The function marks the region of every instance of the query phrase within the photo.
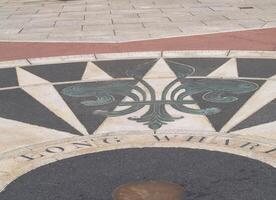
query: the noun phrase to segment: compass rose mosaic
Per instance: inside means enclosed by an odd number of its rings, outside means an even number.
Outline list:
[[[127,107],[126,109],[111,111],[99,110],[95,110],[93,114],[97,114],[109,117],[123,116],[139,110],[148,105],[149,107],[146,113],[139,117],[130,117],[127,119],[142,123],[155,131],[165,125],[176,120],[184,118],[183,116],[177,117],[171,116],[166,109],[165,105],[169,105],[178,111],[185,113],[207,115],[213,115],[222,111],[216,107],[200,109],[201,108],[196,109],[185,106],[191,104],[196,104],[195,100],[187,100],[186,98],[197,94],[201,94],[204,101],[216,103],[229,103],[237,101],[239,98],[232,95],[244,94],[252,92],[258,88],[258,84],[249,81],[237,80],[198,79],[185,80],[185,77],[191,75],[195,72],[195,68],[188,65],[175,62],[167,61],[167,63],[172,65],[172,68],[177,77],[166,85],[161,93],[161,97],[158,101],[155,89],[148,82],[138,75],[139,66],[126,72],[129,77],[133,77],[133,81],[136,83],[140,83],[142,87],[135,85],[129,81],[118,81],[110,82],[97,86],[93,86],[93,84],[78,84],[63,89],[62,94],[72,97],[95,97],[97,100],[87,100],[80,102],[82,105],[89,107],[94,107],[108,105],[116,101],[115,95],[126,97],[131,101],[122,101],[116,106],[121,107]],[[169,96],[169,91],[178,84],[180,84],[172,90]],[[146,96],[148,91],[149,97]]]
[[[274,60],[262,59],[210,58],[172,58],[164,59],[153,58],[151,59],[113,60],[89,62],[54,64],[2,69],[3,83],[0,93],[1,109],[0,116],[2,120],[23,126],[27,124],[33,128],[43,127],[44,131],[51,130],[50,135],[56,134],[62,136],[71,134],[80,135],[107,134],[115,131],[150,130],[156,134],[175,129],[202,132],[218,132],[245,131],[262,124],[267,124],[275,120],[273,110],[275,93],[272,88],[265,89],[274,83],[272,79],[275,68]],[[9,82],[5,81],[5,76],[9,76]],[[116,127],[112,126],[118,123],[121,125]],[[255,118],[262,118],[261,122]],[[252,109],[247,108],[252,105]],[[272,117],[267,119],[267,115]]]
[[[47,194],[54,191],[50,199],[70,199],[121,200],[128,199],[155,200],[150,194],[155,192],[161,194],[170,193],[166,200],[191,199],[239,199],[246,200],[273,199],[275,195],[276,173],[275,174],[276,157],[276,58],[259,58],[185,56],[171,56],[134,57],[99,59],[91,61],[74,62],[66,61],[59,63],[9,67],[0,69],[0,186],[0,199],[19,199],[15,192],[26,193],[23,199],[47,199]],[[267,188],[255,186],[260,179]],[[81,187],[68,182],[70,178],[79,183]],[[211,171],[212,166],[217,170],[217,175]],[[198,177],[202,169],[205,174]],[[228,177],[231,172],[235,179]],[[95,166],[94,172],[89,166]],[[31,185],[33,181],[40,184]],[[162,200],[164,194],[157,198]],[[27,193],[32,189],[35,193]]]

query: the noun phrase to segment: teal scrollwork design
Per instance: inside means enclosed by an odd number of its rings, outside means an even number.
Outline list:
[[[201,94],[203,100],[216,103],[229,103],[238,100],[237,95],[254,91],[258,88],[258,85],[252,82],[241,80],[209,79],[184,78],[194,73],[194,68],[188,65],[174,63],[174,68],[177,78],[168,84],[162,91],[161,99],[157,99],[155,90],[151,85],[140,77],[135,77],[135,70],[129,71],[128,75],[144,86],[140,87],[136,84],[132,84],[128,81],[115,81],[103,82],[98,86],[92,86],[89,84],[78,84],[64,88],[62,91],[63,94],[71,97],[88,97],[92,99],[79,102],[84,106],[93,107],[107,105],[113,103],[118,95],[124,97],[128,97],[129,101],[123,101],[118,104],[123,109],[110,111],[104,110],[98,110],[94,111],[94,114],[115,117],[129,114],[137,111],[148,105],[149,109],[140,117],[129,117],[129,119],[146,125],[156,133],[156,130],[170,122],[183,118],[183,116],[175,117],[168,113],[165,105],[169,105],[173,108],[181,112],[185,113],[205,115],[211,115],[220,112],[220,109],[214,107],[203,109],[196,109],[186,106],[197,102],[186,98],[196,94]]]

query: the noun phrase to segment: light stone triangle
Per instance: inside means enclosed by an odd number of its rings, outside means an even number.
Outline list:
[[[16,69],[17,75],[19,86],[31,85],[36,84],[45,84],[49,83],[48,81],[41,78],[21,68],[17,67]]]
[[[90,81],[99,80],[112,80],[113,78],[106,73],[97,66],[92,62],[88,62],[85,70],[81,80],[92,80]]]
[[[168,105],[165,106],[169,114],[175,117],[183,116],[183,119],[178,119],[173,122],[169,122],[161,127],[161,128],[157,130],[157,133],[162,133],[174,130],[182,131],[183,133],[192,131],[193,132],[216,132],[206,116],[189,114],[178,111]],[[108,117],[103,123],[94,133],[100,135],[105,135],[114,132],[117,134],[121,134],[126,133],[130,134],[132,132],[134,133],[138,131],[153,133],[153,131],[148,126],[138,122],[127,119],[130,117],[140,117],[148,111],[149,106],[145,106],[145,107],[135,112],[131,113],[127,115],[116,117]],[[157,100],[160,100],[161,95],[164,88],[166,86],[175,79],[173,78],[162,79],[147,79],[146,81],[155,89]],[[188,106],[195,109],[200,109],[197,105],[193,104],[193,105]],[[125,98],[124,101],[134,101],[127,98]],[[117,107],[115,110],[122,110]],[[148,90],[146,91],[148,96],[149,96]],[[171,96],[169,92],[167,96]],[[192,99],[190,97],[185,99]]]
[[[271,80],[267,80],[260,88],[260,89],[256,91],[238,111],[225,125],[221,130],[223,132],[227,132],[241,122],[246,119],[251,115],[256,112],[264,106],[276,98],[276,81]],[[273,76],[272,79],[276,79],[276,76]]]
[[[26,92],[46,107],[56,115],[62,119],[84,135],[88,135],[88,133],[86,129],[80,122],[68,106],[64,101],[63,99],[52,85],[40,85],[38,86],[33,86],[25,87],[22,89]]]
[[[237,64],[236,58],[232,58],[214,71],[207,76],[209,77],[213,77],[226,78],[233,77],[237,78],[238,77],[238,73]]]
[[[156,78],[162,78],[175,77],[175,75],[173,71],[170,68],[163,58],[160,58],[155,64],[147,73],[144,77],[143,79]]]
[[[48,81],[37,76],[35,78],[38,82],[40,78],[41,79],[40,83],[44,82],[49,84],[36,85],[32,86],[31,87],[32,81],[34,79],[24,80],[24,84],[28,85],[30,86],[26,86],[22,87],[23,90],[47,108],[56,115],[62,119],[84,135],[87,135],[88,133],[86,129],[80,122],[71,110],[57,91]],[[32,75],[27,75],[28,72],[24,70],[25,72],[22,72],[23,69],[21,69],[21,74],[23,73],[27,76],[24,77],[36,76],[35,75],[31,74]]]
[[[275,121],[273,122],[267,123],[251,127],[239,130],[230,133],[233,135],[240,135],[256,137],[256,136],[259,137],[270,139],[272,139],[276,140],[276,123]]]
[[[38,126],[25,123],[13,120],[6,119],[4,118],[0,118],[0,152],[4,152],[17,148],[43,142],[65,138],[70,137],[72,137],[72,134],[65,132]]]

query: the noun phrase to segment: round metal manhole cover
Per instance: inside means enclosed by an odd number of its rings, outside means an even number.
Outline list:
[[[183,187],[177,184],[165,181],[146,181],[144,182],[135,182],[122,185],[115,189],[112,194],[113,200],[181,200],[182,198],[183,192],[185,191]]]

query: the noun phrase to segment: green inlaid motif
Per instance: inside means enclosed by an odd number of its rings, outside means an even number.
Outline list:
[[[146,113],[139,117],[129,117],[129,119],[146,125],[155,132],[158,129],[170,122],[183,118],[183,116],[177,117],[173,116],[167,112],[165,105],[169,105],[180,112],[193,114],[208,115],[216,114],[221,111],[219,108],[214,107],[203,109],[196,109],[185,106],[191,104],[196,104],[195,100],[187,100],[184,98],[197,94],[201,94],[203,100],[210,102],[221,103],[227,103],[237,101],[239,97],[233,96],[254,91],[258,88],[258,85],[252,82],[240,80],[210,79],[198,79],[184,78],[194,73],[194,68],[187,65],[179,64],[174,67],[177,78],[168,84],[162,91],[161,99],[156,99],[156,93],[153,87],[140,77],[135,76],[138,69],[127,72],[134,80],[142,84],[146,90],[136,85],[133,85],[125,81],[118,81],[104,82],[99,86],[94,87],[88,84],[77,84],[66,88],[62,90],[62,94],[72,97],[91,97],[96,99],[94,100],[88,100],[79,102],[83,105],[90,107],[107,105],[115,101],[115,97],[113,96],[119,95],[123,97],[128,97],[132,100],[121,102],[118,106],[122,107],[122,110],[116,111],[97,110],[93,113],[110,117],[115,117],[129,114],[137,111],[146,106],[150,106]],[[179,86],[175,87],[179,82]],[[168,95],[170,90],[172,92]]]

